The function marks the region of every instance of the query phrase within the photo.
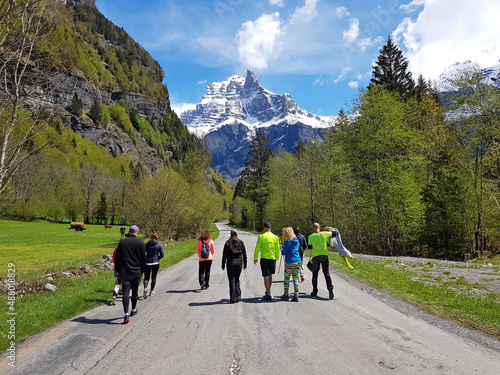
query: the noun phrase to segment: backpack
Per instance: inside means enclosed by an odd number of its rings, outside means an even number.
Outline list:
[[[201,252],[201,258],[206,259],[210,258],[209,257],[209,248],[208,241],[206,242],[202,241]]]

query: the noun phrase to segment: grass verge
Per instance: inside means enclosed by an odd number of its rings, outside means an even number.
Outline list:
[[[0,321],[0,352],[3,352],[9,348],[11,341],[15,341],[16,345],[24,341],[31,336],[51,327],[56,323],[72,317],[85,311],[110,301],[114,284],[113,271],[97,271],[82,277],[68,278],[56,278],[53,283],[58,289],[54,292],[49,291],[41,293],[16,297],[14,305],[8,305],[8,299],[6,295],[0,296],[1,310],[3,317]],[[172,243],[165,247],[165,256],[160,263],[160,271],[194,254],[196,250],[196,240],[189,240],[180,242]],[[11,317],[6,314],[9,312],[15,312],[15,338],[9,337],[11,332],[7,319]],[[40,255],[39,260],[45,272],[60,271],[61,264],[56,268],[46,268],[45,260]],[[209,229],[213,239],[217,238],[219,232],[213,223]],[[81,261],[77,256],[74,261],[68,263],[68,267],[79,265]],[[31,269],[27,276],[32,277],[41,271]],[[22,280],[17,273],[17,267],[21,264],[16,258],[16,281]],[[102,256],[102,247],[97,246],[101,251],[97,257],[92,262],[97,260]],[[104,238],[103,246],[108,245],[108,240]],[[12,306],[15,310],[8,310]]]
[[[461,294],[449,289],[445,286],[438,286],[428,285],[423,282],[411,279],[412,273],[403,271],[393,268],[386,267],[387,263],[380,263],[351,259],[350,261],[355,270],[350,271],[340,256],[332,254],[330,258],[330,265],[335,269],[349,276],[376,288],[382,290],[413,304],[430,313],[435,314],[444,318],[453,320],[465,327],[477,330],[495,337],[500,338],[500,321],[499,317],[500,305],[499,295],[490,294],[486,296],[473,296]]]

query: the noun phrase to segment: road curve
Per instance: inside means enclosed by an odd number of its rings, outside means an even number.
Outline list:
[[[334,301],[328,299],[324,278],[320,272],[319,296],[312,299],[308,295],[311,291],[310,272],[306,270],[306,281],[300,284],[300,303],[279,301],[283,288],[283,265],[272,286],[273,302],[262,301],[264,286],[259,267],[253,264],[252,259],[257,236],[240,231],[240,237],[246,245],[249,257],[248,269],[242,273],[242,302],[230,305],[227,278],[221,267],[221,254],[224,242],[229,236],[229,226],[217,224],[221,233],[215,244],[216,251],[212,267],[210,288],[201,292],[197,280],[198,261],[195,255],[160,272],[157,282],[157,295],[138,302],[139,312],[127,326],[122,324],[122,306],[100,306],[59,324],[19,346],[16,357],[17,367],[12,371],[4,354],[0,361],[0,374],[31,374],[35,375],[76,374],[100,375],[105,374],[291,374],[420,374],[482,374],[497,375],[500,368],[500,352],[449,332],[416,317],[403,314],[336,275],[332,275],[335,291]]]

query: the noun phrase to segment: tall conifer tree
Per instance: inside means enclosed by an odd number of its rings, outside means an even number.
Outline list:
[[[408,99],[413,95],[415,84],[411,73],[408,69],[408,62],[404,56],[402,51],[393,41],[390,36],[382,48],[378,57],[373,67],[372,76],[370,85],[382,86],[389,91],[398,93],[402,99]]]

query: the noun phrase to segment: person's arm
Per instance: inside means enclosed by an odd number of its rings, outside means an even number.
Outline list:
[[[198,240],[197,245],[196,251],[199,258],[200,256],[201,258],[201,240]]]
[[[140,241],[142,242],[141,246],[140,255],[141,273],[144,273],[146,269],[146,248],[144,243],[141,239]]]
[[[213,240],[210,240],[210,244],[209,245],[210,251],[213,257],[215,251],[215,247],[214,242]]]
[[[247,254],[245,246],[243,242],[243,241],[240,240],[241,248],[242,246],[243,262],[243,268],[246,269],[247,267]]]
[[[222,259],[222,263],[221,267],[223,271],[225,269],[225,265],[227,260],[227,253],[229,245],[227,241],[226,242],[223,249]]]
[[[159,244],[159,260],[163,258],[164,256],[164,252],[163,248],[161,244]]]
[[[257,264],[257,260],[260,252],[261,250],[261,236],[259,236],[257,240],[256,246],[254,252],[254,264]]]
[[[276,260],[276,262],[278,262],[280,254],[280,246],[279,239],[276,235],[275,247],[275,251],[274,249]]]
[[[287,252],[288,254],[290,241],[286,240],[283,245],[283,249],[281,250],[281,254],[286,256]]]

